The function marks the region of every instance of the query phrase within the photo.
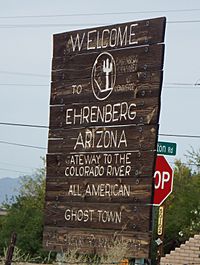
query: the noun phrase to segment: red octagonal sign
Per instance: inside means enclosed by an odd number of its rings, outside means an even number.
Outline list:
[[[157,156],[155,169],[154,178],[154,205],[156,206],[160,206],[169,195],[171,194],[173,186],[173,171],[171,167],[168,163],[164,156]]]

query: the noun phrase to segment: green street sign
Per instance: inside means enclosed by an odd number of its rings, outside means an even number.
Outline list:
[[[157,144],[157,154],[170,155],[175,156],[176,154],[176,149],[177,145],[176,143],[168,142],[160,142],[160,140]]]

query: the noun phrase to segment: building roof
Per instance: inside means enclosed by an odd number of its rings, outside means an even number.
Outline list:
[[[7,215],[7,210],[4,208],[0,208],[0,216],[4,216]]]

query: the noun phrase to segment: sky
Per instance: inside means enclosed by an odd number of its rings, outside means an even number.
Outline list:
[[[47,150],[48,128],[35,128],[2,124],[2,123],[23,124],[30,124],[44,126],[48,126],[49,118],[50,80],[52,52],[52,35],[57,33],[86,28],[165,16],[167,21],[165,40],[164,76],[161,103],[160,126],[159,133],[164,134],[200,136],[199,108],[200,92],[200,53],[199,49],[200,45],[200,2],[196,0],[151,1],[147,0],[140,1],[130,0],[117,1],[112,0],[108,1],[82,0],[71,1],[61,0],[56,1],[48,0],[39,1],[11,0],[4,1],[0,0],[0,134],[0,178],[7,177],[17,177],[27,174],[32,174],[36,168],[40,168],[42,164],[41,157],[45,157]],[[189,137],[159,136],[159,141],[177,142],[177,156],[166,157],[173,167],[174,159],[180,159],[186,162],[185,154],[193,147],[197,151],[200,147],[200,138]]]

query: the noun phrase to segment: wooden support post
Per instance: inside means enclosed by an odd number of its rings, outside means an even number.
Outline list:
[[[10,245],[9,245],[6,257],[5,265],[11,265],[12,260],[15,246],[17,237],[17,235],[14,231],[11,236]]]

